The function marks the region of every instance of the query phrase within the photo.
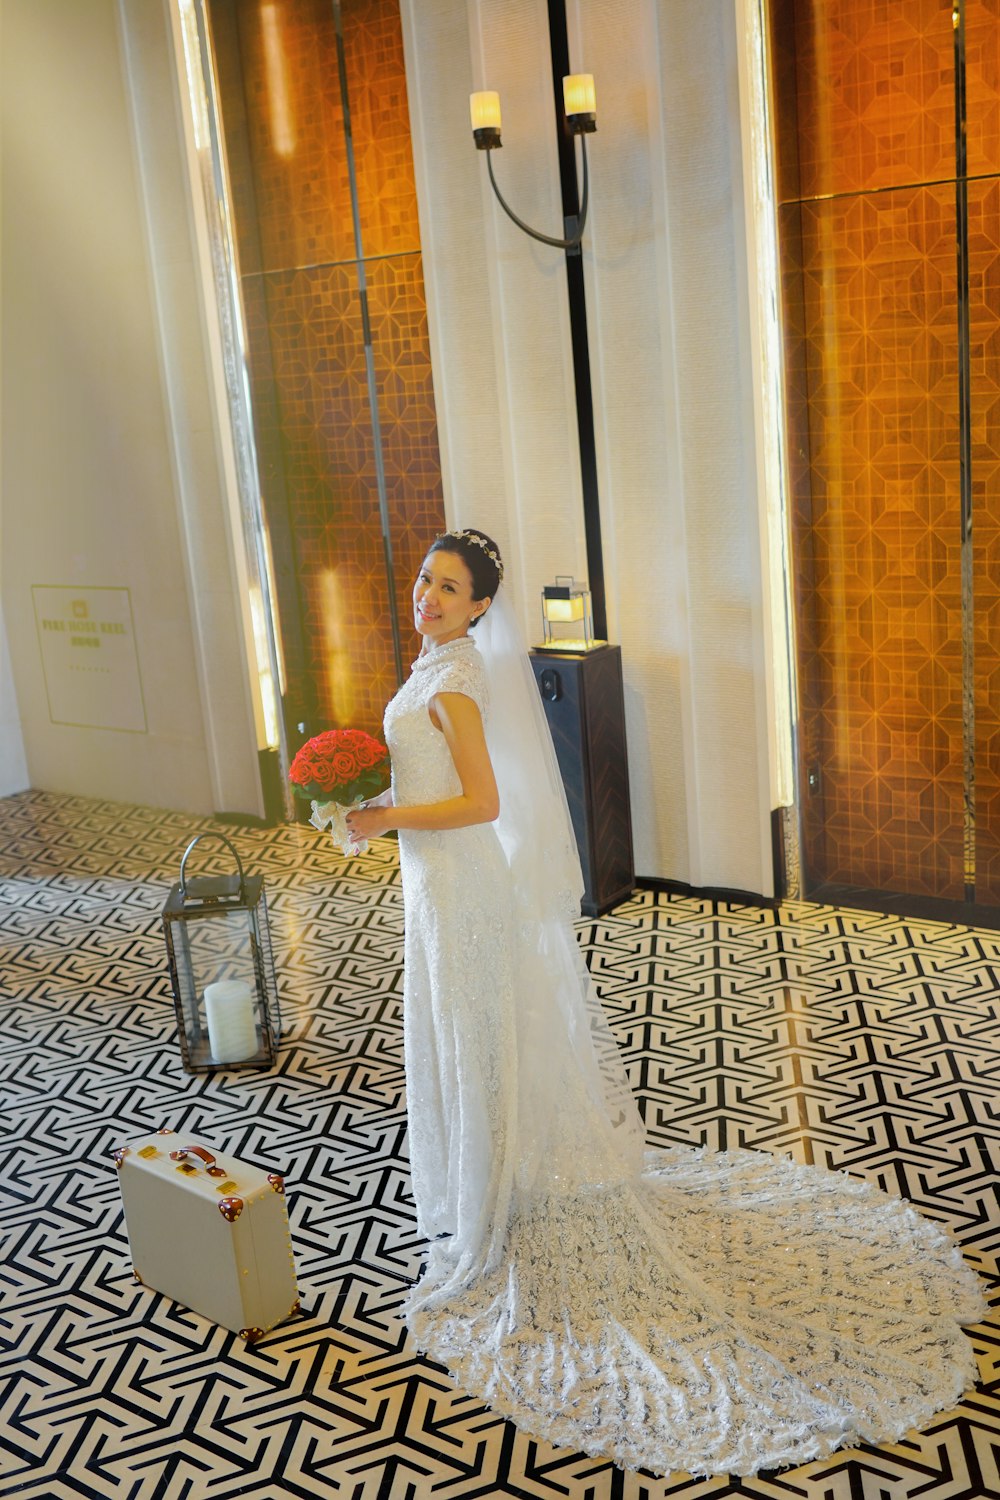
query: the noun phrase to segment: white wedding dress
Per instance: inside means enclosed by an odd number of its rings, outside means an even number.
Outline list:
[[[974,1354],[961,1325],[977,1322],[986,1310],[979,1282],[949,1235],[903,1202],[851,1177],[751,1151],[643,1150],[642,1129],[622,1067],[599,1022],[581,1027],[578,986],[587,984],[570,926],[562,938],[574,951],[539,953],[554,940],[515,915],[511,870],[493,824],[448,831],[400,831],[400,854],[405,902],[405,1052],[412,1179],[420,1232],[431,1241],[426,1269],[409,1296],[405,1315],[418,1347],[445,1366],[462,1388],[531,1434],[636,1469],[744,1474],[815,1459],[849,1442],[890,1442],[954,1404],[975,1378]],[[472,636],[423,655],[385,714],[396,804],[434,803],[462,790],[444,736],[430,721],[427,705],[437,691],[465,693],[488,715],[485,668]]]

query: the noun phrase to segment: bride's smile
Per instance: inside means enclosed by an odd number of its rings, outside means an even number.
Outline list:
[[[427,555],[419,571],[413,588],[414,621],[416,630],[424,637],[424,651],[445,644],[467,633],[470,623],[482,613],[489,601],[474,600],[472,575],[466,563],[456,552],[436,551]]]

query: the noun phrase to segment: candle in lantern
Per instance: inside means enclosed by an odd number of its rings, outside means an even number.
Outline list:
[[[253,998],[249,987],[243,980],[223,980],[207,985],[204,992],[205,1006],[211,1051],[216,1062],[240,1061],[256,1054],[258,1046]]]

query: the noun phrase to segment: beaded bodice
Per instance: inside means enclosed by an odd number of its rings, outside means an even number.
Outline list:
[[[461,785],[443,733],[433,724],[428,709],[436,693],[457,692],[470,696],[485,717],[488,700],[483,662],[472,638],[466,635],[421,655],[413,665],[409,679],[390,702],[384,716],[385,737],[392,757],[393,794],[396,805],[411,805],[438,801],[460,794]]]

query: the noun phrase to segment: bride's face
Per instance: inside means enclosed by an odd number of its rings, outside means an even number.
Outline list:
[[[471,620],[482,612],[484,601],[473,600],[473,579],[468,567],[459,554],[445,551],[434,551],[426,557],[418,573],[413,590],[414,620],[416,628],[429,647],[439,646],[466,634]]]

